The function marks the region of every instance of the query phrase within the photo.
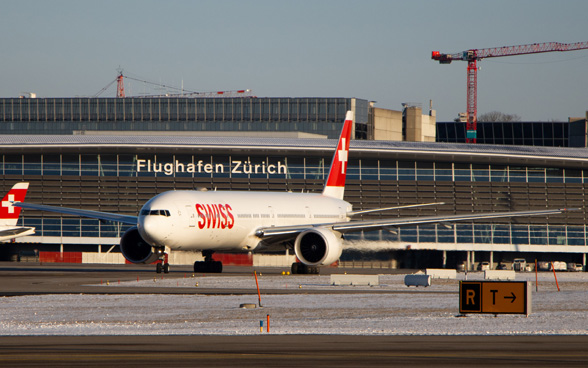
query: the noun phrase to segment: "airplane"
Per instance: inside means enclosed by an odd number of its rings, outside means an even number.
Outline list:
[[[21,208],[13,206],[15,202],[20,202],[24,201],[29,185],[29,183],[16,183],[11,189],[3,198],[0,205],[0,241],[12,240],[18,237],[20,237],[34,234],[36,228],[32,227],[20,227],[16,226],[21,210]]]
[[[318,274],[320,267],[330,265],[338,260],[342,253],[342,240],[345,233],[383,229],[390,230],[401,226],[432,223],[443,223],[504,217],[548,215],[562,213],[567,209],[549,209],[533,211],[479,213],[445,216],[392,218],[369,221],[351,221],[352,216],[366,213],[407,207],[439,204],[435,203],[354,211],[351,204],[343,199],[346,179],[353,115],[350,110],[346,116],[323,191],[318,193],[186,190],[165,192],[157,195],[145,203],[137,216],[126,215],[27,203],[14,203],[18,207],[118,222],[134,225],[121,236],[120,247],[123,256],[131,263],[156,263],[156,272],[169,273],[169,266],[166,250],[201,251],[205,261],[194,262],[194,272],[222,273],[222,262],[212,260],[213,253],[218,251],[241,252],[263,252],[279,247],[293,250],[299,262],[292,263],[292,274]]]

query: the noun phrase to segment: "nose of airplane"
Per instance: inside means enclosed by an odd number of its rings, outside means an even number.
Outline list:
[[[141,236],[146,242],[153,246],[165,246],[171,230],[169,221],[165,221],[170,218],[163,215],[155,214],[149,214],[145,215],[140,215],[138,222],[138,229]]]

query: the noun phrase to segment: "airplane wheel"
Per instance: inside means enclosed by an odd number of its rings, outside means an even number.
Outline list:
[[[157,263],[156,268],[156,273],[160,274],[161,273],[163,268],[161,264],[162,263]]]
[[[165,263],[167,264],[163,265],[163,272],[167,274],[169,273],[169,268],[170,270],[169,263]]]
[[[291,270],[291,274],[298,274],[300,269],[299,264],[300,263],[295,262],[293,264],[292,262]]]

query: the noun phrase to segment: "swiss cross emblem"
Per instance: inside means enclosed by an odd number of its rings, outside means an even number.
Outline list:
[[[6,201],[2,201],[2,207],[6,207],[8,209],[8,213],[14,213],[14,208],[12,205],[12,204],[15,200],[15,196],[13,194],[9,194],[8,196],[8,200]]]
[[[345,174],[346,164],[348,160],[348,151],[345,149],[346,145],[346,139],[342,137],[342,149],[338,151],[338,159],[341,164],[341,174]]]

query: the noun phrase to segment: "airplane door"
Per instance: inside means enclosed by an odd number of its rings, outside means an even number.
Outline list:
[[[186,208],[186,212],[188,216],[188,221],[189,227],[195,227],[197,222],[196,215],[195,207],[191,205],[186,205],[185,208]]]

